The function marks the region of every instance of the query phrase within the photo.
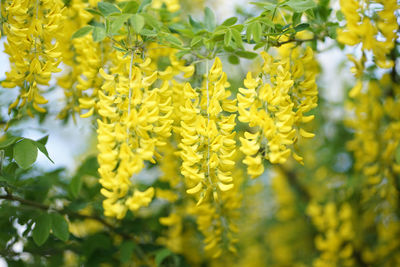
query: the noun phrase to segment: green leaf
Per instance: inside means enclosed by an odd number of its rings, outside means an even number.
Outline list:
[[[98,5],[98,7],[101,13],[104,17],[106,17],[112,14],[116,13],[120,13],[120,11],[118,7],[110,3],[106,2],[99,2]]]
[[[94,15],[101,15],[99,16],[103,15],[98,11],[94,9],[90,8],[85,8],[85,10]]]
[[[210,32],[214,31],[214,30],[216,26],[216,22],[214,12],[208,7],[206,7],[204,11],[205,15],[204,20],[205,28]]]
[[[196,30],[202,29],[203,27],[203,25],[199,22],[195,20],[189,15],[189,24]]]
[[[71,39],[73,39],[85,36],[86,35],[90,32],[92,31],[93,27],[88,25],[86,26],[85,26],[76,31],[71,37]]]
[[[236,55],[231,55],[228,57],[228,61],[232,64],[235,65],[239,64],[240,60],[239,59]]]
[[[110,33],[111,35],[115,34],[122,28],[124,24],[132,15],[130,14],[121,14],[111,21],[110,29]]]
[[[18,169],[19,169],[18,165],[14,162],[11,162],[11,163],[7,165],[3,168],[2,172],[10,178],[15,179],[15,174]]]
[[[119,250],[120,252],[120,259],[122,263],[128,262],[131,258],[133,252],[136,246],[136,245],[134,242],[130,241],[126,241],[122,243]]]
[[[250,25],[249,23],[246,29],[246,36],[247,42],[250,42],[251,40],[252,33],[254,25],[252,22]]]
[[[95,27],[93,30],[92,36],[94,41],[96,42],[100,42],[104,40],[106,36],[106,31],[104,27]]]
[[[257,22],[255,22],[253,28],[252,27],[252,32],[253,38],[255,42],[259,42],[261,40],[261,36],[262,32],[261,24]]]
[[[147,29],[143,29],[140,31],[140,35],[148,37],[156,37],[157,35],[157,33],[155,31]]]
[[[308,28],[309,28],[310,25],[307,23],[302,23],[300,24],[295,27],[294,28],[295,31],[298,32],[302,31]]]
[[[48,239],[51,227],[51,218],[49,214],[47,213],[42,213],[37,219],[35,224],[35,228],[33,230],[33,234],[32,232],[34,242],[39,246],[40,246],[45,243],[46,240]]]
[[[234,40],[238,47],[244,49],[243,43],[241,35],[239,31],[235,29],[232,29],[232,35]]]
[[[167,34],[165,37],[165,40],[169,42],[171,44],[175,46],[180,47],[182,46],[182,41],[177,37],[171,34]]]
[[[191,42],[190,46],[193,47],[197,45],[198,44],[200,44],[203,38],[202,36],[195,36],[191,41]]]
[[[35,141],[40,143],[42,144],[45,145],[47,144],[49,135],[47,135]]]
[[[222,36],[226,34],[227,32],[227,31],[231,30],[227,27],[223,26],[218,28],[213,32],[212,36],[213,34],[213,37]]]
[[[294,25],[298,25],[301,21],[302,13],[295,12],[294,14],[293,12],[292,20],[292,24]]]
[[[79,175],[77,175],[72,178],[70,183],[69,186],[69,190],[73,198],[77,198],[79,194],[82,187],[82,177]]]
[[[0,175],[0,182],[7,182],[5,183],[10,182],[8,181],[10,180],[5,177]]]
[[[38,154],[37,149],[38,149],[35,143],[35,141],[28,139],[22,139],[22,140],[15,144],[13,149],[14,157],[14,158],[16,162],[22,169],[26,169],[30,167],[36,160]]]
[[[169,256],[173,254],[172,253],[169,249],[165,248],[157,251],[156,250],[155,259],[156,266],[160,266],[163,261]]]
[[[142,12],[150,3],[151,5],[152,0],[142,0],[140,5],[138,9],[138,13]]]
[[[253,52],[247,51],[236,51],[236,55],[239,55],[237,56],[242,57],[248,59],[252,59],[258,56],[258,54]]]
[[[92,156],[88,156],[81,164],[78,169],[77,173],[81,175],[88,175],[96,177],[98,176],[98,174],[97,170],[99,167],[98,161],[96,156],[90,155]]]
[[[6,137],[8,138],[0,142],[0,149],[2,149],[12,145],[18,141],[22,139],[22,137],[10,136],[8,137]]]
[[[228,26],[228,27],[233,25],[237,22],[238,18],[236,17],[231,17],[227,19],[222,23],[222,25],[227,26]]]
[[[270,28],[274,28],[275,26],[275,25],[272,21],[272,20],[267,17],[263,17],[260,21],[264,24],[268,26]]]
[[[290,0],[285,3],[281,5],[284,6],[288,6],[293,9],[294,12],[303,12],[310,9],[314,8],[318,5],[313,1],[315,0]]]
[[[281,31],[286,31],[284,30],[289,29],[292,24],[290,23],[285,25],[281,28]]]
[[[130,19],[132,26],[135,32],[135,33],[139,33],[143,28],[145,24],[145,22],[144,17],[138,14],[134,14]]]
[[[67,224],[67,222],[63,216],[57,213],[50,213],[51,217],[52,231],[54,236],[55,236],[62,241],[66,242],[69,238],[68,222]]]
[[[161,23],[151,15],[146,13],[141,14],[141,15],[144,19],[146,24],[153,28],[153,29],[158,30],[162,27]]]
[[[122,13],[127,14],[133,14],[137,13],[139,6],[137,2],[135,1],[131,1],[127,3],[126,4],[123,8],[122,11]]]
[[[45,146],[46,145],[43,145],[39,140],[35,142],[35,144],[40,151],[54,164],[54,161],[50,158],[47,150]]]
[[[224,38],[224,45],[226,46],[230,46],[232,35],[232,31],[230,29],[225,33]]]

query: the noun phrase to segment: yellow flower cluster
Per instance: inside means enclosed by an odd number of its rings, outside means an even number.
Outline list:
[[[42,96],[39,85],[49,86],[52,73],[61,71],[58,67],[61,59],[61,54],[59,51],[59,43],[54,38],[59,35],[63,18],[62,13],[62,8],[63,4],[61,0],[39,0],[35,1],[27,0],[15,0],[11,1],[5,1],[4,5],[5,15],[4,31],[7,36],[7,42],[5,45],[5,52],[9,55],[9,59],[11,64],[11,71],[6,73],[6,79],[2,84],[3,87],[9,88],[20,87],[19,97],[9,106],[9,111],[17,106],[23,107],[29,103],[27,110],[28,114],[32,116],[31,106],[38,112],[46,112],[46,109],[40,106],[49,102]]]
[[[396,33],[398,29],[397,16],[396,18],[395,12],[399,8],[396,0],[361,1],[352,0],[341,0],[340,2],[341,8],[347,23],[344,29],[338,29],[338,41],[344,44],[353,46],[362,43],[362,50],[372,50],[374,54],[376,64],[382,68],[391,68],[394,63],[392,60],[387,58],[394,46],[395,41],[397,37]],[[371,17],[371,11],[377,14]],[[379,36],[384,38],[376,38]],[[380,6],[377,8],[377,3]],[[376,11],[377,9],[381,11]]]
[[[222,64],[219,58],[216,58],[214,63],[207,76],[205,88],[202,88],[200,92],[196,92],[189,83],[186,83],[183,89],[183,93],[185,100],[184,106],[180,107],[182,113],[180,133],[182,137],[179,144],[181,150],[182,166],[181,170],[182,174],[186,179],[186,183],[189,188],[187,191],[188,194],[198,195],[198,204],[200,204],[211,194],[216,202],[220,191],[227,191],[233,188],[232,170],[234,166],[233,157],[236,149],[233,129],[235,126],[235,114],[227,115],[223,115],[223,111],[230,112],[236,112],[235,100],[229,100],[230,92],[225,90],[229,85],[226,74],[222,70]]]
[[[315,239],[315,243],[316,247],[321,253],[320,257],[313,261],[313,266],[318,267],[350,266],[354,266],[355,262],[352,256],[354,249],[353,241],[355,236],[355,230],[352,221],[352,216],[353,212],[351,207],[347,202],[338,207],[336,203],[330,202],[325,205],[318,205],[317,203],[311,202],[307,208],[307,214],[311,217],[314,224],[319,232]]]
[[[131,65],[133,58],[124,58],[121,52],[118,56],[119,64],[110,69],[112,74],[108,74],[101,68],[100,73],[105,81],[99,92],[98,112],[102,119],[98,121],[98,147],[99,151],[98,160],[100,165],[99,172],[101,177],[100,182],[104,188],[100,191],[106,198],[103,203],[106,216],[116,217],[120,219],[124,217],[127,210],[135,211],[143,206],[147,206],[151,201],[155,190],[151,187],[143,192],[136,188],[132,193],[132,175],[137,174],[143,169],[145,160],[153,162],[154,151],[158,140],[154,135],[153,131],[158,131],[154,125],[159,119],[159,88],[149,89],[157,77],[157,71],[146,77],[141,70],[149,64],[150,58],[138,66]]]
[[[75,114],[79,114],[83,110],[89,110],[80,116],[84,117],[89,117],[93,112],[95,108],[95,101],[98,89],[100,88],[102,80],[98,74],[100,67],[104,65],[107,53],[101,52],[101,45],[93,41],[91,34],[70,40],[74,32],[86,25],[89,21],[93,19],[93,15],[84,9],[94,6],[79,0],[73,0],[64,10],[65,17],[74,19],[64,20],[64,33],[59,37],[60,45],[60,49],[63,55],[63,63],[66,65],[65,74],[57,80],[57,84],[64,89],[64,99],[65,105],[58,116],[61,119],[68,117],[70,112],[75,121]]]
[[[245,88],[240,88],[237,96],[240,122],[248,123],[251,128],[240,138],[241,144],[240,150],[247,156],[243,161],[248,167],[248,173],[253,178],[262,174],[264,170],[263,159],[269,160],[273,164],[286,162],[292,151],[289,146],[294,144],[300,137],[307,138],[312,138],[314,134],[306,131],[300,125],[314,120],[314,115],[304,115],[317,106],[317,100],[316,71],[313,67],[313,54],[311,48],[307,48],[304,52],[299,48],[289,49],[289,56],[275,59],[265,52],[261,52],[264,59],[261,73],[254,78],[248,73],[244,82]],[[293,158],[303,164],[303,158],[293,151]]]
[[[239,177],[235,180],[233,175],[236,146],[234,129],[236,114],[228,114],[236,111],[236,100],[230,100],[230,91],[225,90],[229,85],[226,74],[222,71],[222,64],[218,56],[210,70],[206,74],[202,88],[195,91],[188,82],[183,86],[183,101],[179,107],[181,113],[179,133],[181,137],[179,142],[180,154],[182,161],[181,173],[185,178],[185,183],[188,188],[187,193],[196,196],[197,204],[192,207],[191,213],[197,217],[198,228],[204,236],[205,249],[206,253],[215,258],[219,257],[223,251],[222,245],[228,242],[228,250],[235,252],[233,233],[237,231],[233,221],[237,209],[240,205],[238,193]]]

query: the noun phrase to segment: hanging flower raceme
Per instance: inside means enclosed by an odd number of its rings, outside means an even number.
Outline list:
[[[158,89],[149,89],[157,77],[157,71],[150,76],[145,77],[141,70],[142,65],[135,66],[131,64],[129,58],[124,59],[121,54],[117,56],[119,64],[110,69],[112,74],[108,74],[101,68],[100,73],[105,81],[99,92],[98,112],[101,117],[98,121],[98,147],[99,151],[98,160],[100,165],[99,172],[101,177],[100,182],[104,188],[100,191],[106,198],[103,203],[106,216],[116,217],[120,219],[124,217],[127,210],[136,211],[141,207],[146,206],[151,202],[155,190],[151,187],[143,192],[139,190],[133,185],[132,176],[139,173],[144,167],[144,161],[154,162],[153,157],[157,139],[154,135],[154,125],[159,119],[159,102]]]
[[[263,174],[263,158],[274,164],[286,162],[293,150],[289,147],[302,138],[311,138],[315,135],[306,131],[301,125],[314,119],[313,115],[306,116],[305,114],[317,106],[317,97],[318,93],[315,81],[317,71],[311,67],[314,63],[312,50],[308,47],[300,57],[301,48],[294,48],[288,57],[283,57],[277,60],[263,51],[264,64],[261,72],[255,79],[249,71],[244,82],[245,88],[240,88],[238,96],[239,120],[249,125],[252,129],[244,133],[244,137],[240,137],[241,145],[241,150],[246,156],[243,162],[248,166],[248,172],[253,178]],[[293,151],[293,158],[303,164],[303,158]]]
[[[236,149],[235,144],[233,128],[235,127],[235,115],[233,114],[227,116],[223,115],[223,111],[230,112],[234,112],[236,108],[234,100],[229,100],[230,92],[224,89],[229,86],[226,75],[222,70],[222,63],[217,57],[208,75],[205,88],[201,88],[201,92],[196,92],[188,82],[185,86],[183,92],[185,99],[185,104],[181,108],[182,113],[181,124],[181,140],[179,146],[181,150],[182,166],[182,173],[186,179],[188,187],[187,194],[199,195],[198,204],[201,204],[208,195],[212,194],[214,199],[218,201],[219,192],[229,190],[233,188],[232,177],[232,171],[234,164],[233,157]]]
[[[40,106],[48,102],[42,95],[40,85],[48,86],[53,73],[61,70],[57,67],[61,58],[61,54],[58,47],[59,43],[53,40],[61,33],[62,9],[63,4],[61,0],[36,1],[24,0],[15,0],[11,1],[5,1],[4,6],[6,16],[4,26],[4,31],[7,36],[7,42],[5,45],[5,52],[9,55],[9,59],[11,64],[11,70],[6,73],[6,79],[2,84],[3,87],[9,88],[20,87],[19,97],[10,105],[9,110],[18,106],[21,107],[28,105],[27,110],[28,114],[32,116],[32,112],[31,107],[39,112],[46,112],[46,109]]]
[[[183,89],[184,104],[181,108],[180,134],[181,138],[179,145],[182,162],[181,172],[185,179],[188,194],[193,195],[197,198],[197,204],[193,211],[198,217],[198,228],[205,236],[205,250],[211,253],[213,257],[218,257],[222,252],[220,245],[222,239],[221,235],[225,226],[221,224],[221,208],[226,207],[223,203],[225,193],[233,190],[234,184],[232,173],[234,166],[234,159],[236,148],[236,143],[234,139],[235,114],[225,115],[236,111],[236,100],[229,100],[230,91],[225,90],[229,85],[226,74],[222,70],[222,63],[218,57],[207,74],[202,87],[198,92],[187,82]]]
[[[106,45],[94,42],[91,33],[82,37],[72,39],[73,34],[79,29],[88,24],[88,22],[94,18],[93,14],[89,13],[86,9],[95,7],[94,6],[81,0],[73,0],[64,10],[65,17],[63,34],[59,37],[60,43],[60,49],[63,55],[63,62],[66,66],[64,75],[58,78],[57,83],[64,91],[64,106],[58,116],[62,120],[72,113],[72,117],[75,121],[75,114],[80,114],[84,118],[91,116],[94,112],[96,107],[95,103],[97,99],[97,92],[101,85],[102,80],[99,74],[99,68],[106,62],[108,53],[105,50]]]

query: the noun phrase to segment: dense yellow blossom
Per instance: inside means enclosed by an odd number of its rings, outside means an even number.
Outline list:
[[[196,215],[198,227],[205,237],[205,250],[215,257],[219,257],[222,252],[220,245],[222,241],[222,234],[227,226],[231,231],[235,227],[230,225],[225,226],[221,224],[223,209],[234,210],[234,208],[229,208],[235,201],[228,200],[229,192],[235,192],[234,187],[235,183],[232,175],[236,145],[234,137],[235,114],[224,115],[223,111],[230,113],[236,111],[235,100],[228,99],[230,92],[224,89],[229,86],[226,75],[222,69],[222,64],[218,56],[207,74],[202,87],[197,91],[187,82],[183,89],[184,104],[180,108],[182,114],[179,131],[181,138],[179,145],[182,161],[181,173],[185,178],[185,183],[188,187],[186,193],[197,196],[197,204],[192,211]],[[230,246],[231,251],[235,251],[234,247]]]
[[[236,108],[233,100],[229,100],[230,92],[224,89],[229,86],[226,75],[222,70],[222,63],[217,57],[207,76],[206,85],[198,92],[188,83],[184,86],[183,91],[185,99],[185,104],[181,108],[182,113],[180,133],[182,137],[179,146],[181,150],[182,166],[181,170],[186,179],[186,182],[189,188],[187,191],[188,194],[198,195],[198,204],[202,203],[210,194],[214,200],[218,202],[218,196],[221,192],[230,190],[233,186],[232,179],[232,171],[234,164],[233,158],[235,151],[235,144],[233,128],[235,127],[235,115],[233,114],[226,116],[221,111],[234,112]]]
[[[280,53],[288,53],[290,57],[275,58],[262,51],[264,62],[261,73],[254,78],[249,71],[244,82],[245,88],[240,88],[238,96],[239,120],[250,125],[251,130],[244,133],[244,137],[240,137],[241,145],[240,149],[246,156],[243,162],[248,166],[248,174],[255,178],[264,172],[263,159],[267,159],[272,163],[285,163],[292,152],[290,147],[301,138],[311,138],[315,135],[305,130],[300,125],[314,119],[313,115],[306,116],[307,112],[316,107],[318,91],[315,81],[316,75],[315,69],[311,67],[313,63],[313,51],[309,48],[300,56],[302,52],[300,48],[284,50]],[[293,151],[293,158],[303,164],[303,159]]]
[[[129,58],[123,58],[122,55],[118,55],[119,64],[111,68],[112,74],[108,74],[101,68],[100,73],[105,81],[99,92],[98,112],[102,119],[98,121],[98,145],[99,153],[98,160],[100,165],[99,172],[101,177],[100,182],[103,186],[102,193],[106,198],[103,204],[106,215],[123,218],[128,209],[135,211],[151,202],[155,190],[151,187],[142,192],[132,187],[132,175],[137,174],[143,169],[145,160],[154,162],[153,156],[157,140],[150,131],[154,128],[154,124],[159,118],[159,110],[158,106],[159,100],[158,89],[149,89],[157,76],[157,72],[147,77],[143,76],[141,69],[131,64]]]
[[[43,96],[41,86],[49,86],[52,73],[61,71],[58,67],[61,60],[61,54],[59,51],[59,44],[55,39],[59,34],[62,28],[61,23],[63,18],[61,10],[63,6],[62,1],[58,0],[44,1],[17,0],[15,1],[5,1],[4,8],[6,16],[3,28],[7,38],[7,42],[5,45],[5,52],[9,55],[9,59],[11,64],[11,70],[6,73],[6,79],[2,84],[3,87],[10,88],[19,87],[20,91],[16,100],[10,105],[9,110],[16,107],[22,107],[28,104],[27,113],[32,115],[31,107],[40,112],[46,112],[46,109],[42,106],[48,102]]]
[[[63,55],[63,62],[66,66],[64,75],[58,78],[57,84],[63,88],[65,97],[65,105],[59,114],[59,118],[64,119],[71,113],[75,121],[75,114],[82,113],[82,117],[90,117],[94,112],[96,107],[95,103],[97,98],[97,92],[101,85],[101,78],[98,72],[101,66],[103,66],[107,57],[105,51],[102,51],[105,47],[93,41],[91,34],[71,40],[72,35],[79,29],[84,26],[93,19],[93,15],[84,9],[94,6],[80,0],[73,0],[64,10],[65,16],[69,18],[74,17],[74,20],[68,19],[63,20],[65,32],[60,36],[60,49]]]

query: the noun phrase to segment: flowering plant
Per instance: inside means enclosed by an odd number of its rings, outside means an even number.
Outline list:
[[[203,16],[195,13],[207,4],[201,1],[155,0],[106,1],[92,0],[1,0],[2,41],[9,65],[1,84],[0,126],[5,130],[0,137],[0,256],[11,266],[313,266],[396,266],[400,265],[400,141],[399,33],[398,4],[395,0],[340,0],[340,7],[328,0],[267,0],[248,3],[248,7],[237,8],[235,16],[219,22],[211,8],[205,6]],[[44,168],[36,163],[39,151],[52,162],[62,166],[46,142],[53,137],[32,138],[23,127],[37,121],[40,129],[48,134],[52,130],[45,125],[56,118],[65,125],[85,123],[92,130],[89,139],[97,143],[87,148],[86,158],[80,161],[76,170],[65,167],[53,169],[48,161]],[[350,72],[349,81],[334,89],[326,82],[327,72],[322,58],[330,53],[348,54],[343,60],[345,72]],[[344,92],[342,99],[330,99],[328,91]]]

